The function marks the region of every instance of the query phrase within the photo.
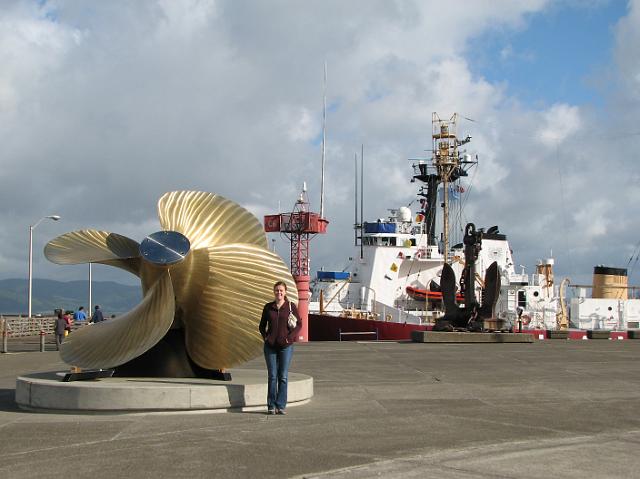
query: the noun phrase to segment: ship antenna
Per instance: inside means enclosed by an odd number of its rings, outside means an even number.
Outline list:
[[[326,98],[327,76],[327,63],[325,59],[324,68],[324,77],[323,100],[323,116],[322,139],[322,150],[321,173],[321,185],[320,208],[320,218],[324,218],[324,183],[325,161],[325,154],[326,132]]]
[[[354,214],[354,246],[357,246],[358,232],[359,223],[358,220],[358,172],[357,153],[354,153],[354,181],[355,179],[354,202],[355,207]]]
[[[360,214],[361,230],[360,253],[360,258],[363,259],[363,233],[364,229],[363,216],[363,207],[364,197],[363,193],[364,189],[364,185],[363,181],[364,177],[364,146],[362,143],[361,148],[361,166],[360,170],[361,178],[360,193],[361,197],[360,202]]]

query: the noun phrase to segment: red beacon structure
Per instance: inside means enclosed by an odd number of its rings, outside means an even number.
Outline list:
[[[273,215],[265,215],[264,220],[264,228],[267,233],[278,232],[285,235],[290,242],[291,250],[291,272],[297,287],[299,300],[298,309],[303,325],[297,341],[304,342],[309,341],[308,332],[308,319],[310,288],[310,267],[309,244],[313,236],[326,233],[327,226],[329,221],[320,214],[309,211],[309,202],[307,197],[305,185],[298,199],[295,204],[292,212]]]

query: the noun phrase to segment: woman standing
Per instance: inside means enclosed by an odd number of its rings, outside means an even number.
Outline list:
[[[286,414],[288,370],[293,352],[293,344],[296,340],[302,325],[296,305],[288,300],[286,296],[287,287],[284,282],[278,281],[274,286],[274,301],[266,304],[263,309],[259,329],[264,341],[264,352],[268,373],[268,391],[267,400],[268,414]]]

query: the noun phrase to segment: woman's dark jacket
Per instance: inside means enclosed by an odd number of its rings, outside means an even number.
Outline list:
[[[67,321],[63,318],[57,318],[55,322],[55,326],[54,331],[55,329],[55,334],[60,335],[64,335],[65,330],[67,326]]]
[[[261,334],[266,343],[273,347],[285,347],[295,342],[302,327],[302,321],[300,318],[297,307],[295,304],[286,299],[282,307],[278,310],[275,302],[268,303],[264,306],[260,323],[259,328]],[[296,328],[290,329],[288,326],[288,319],[290,308],[292,313],[296,316],[297,320]]]

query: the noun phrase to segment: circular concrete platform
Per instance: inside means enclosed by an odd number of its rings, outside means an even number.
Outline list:
[[[192,378],[105,378],[97,380],[66,382],[61,382],[61,374],[56,372],[36,373],[18,377],[16,381],[16,403],[22,408],[28,409],[72,411],[133,411],[216,410],[245,409],[249,410],[266,408],[267,383],[265,370],[231,370],[232,380],[226,381]],[[289,373],[288,390],[288,407],[308,401],[313,395],[313,378],[304,374]]]

